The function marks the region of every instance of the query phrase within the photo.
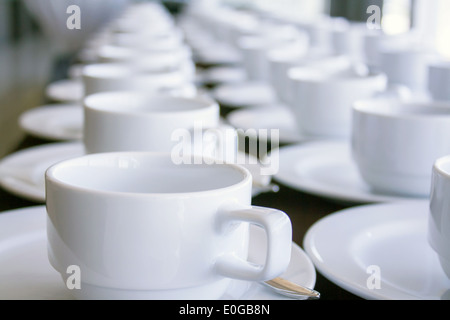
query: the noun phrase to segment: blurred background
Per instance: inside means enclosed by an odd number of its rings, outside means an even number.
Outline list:
[[[83,27],[81,31],[68,30],[60,25],[67,21],[67,14],[54,6],[54,0],[0,0],[0,157],[8,153],[20,142],[24,134],[18,127],[17,120],[21,113],[45,102],[44,89],[51,82],[67,76],[67,67],[74,62],[75,55],[84,38],[102,24],[103,20],[119,12],[128,2],[144,2],[129,0],[97,0],[93,1],[73,0],[59,0],[65,10],[69,4],[77,4],[81,6]],[[371,5],[376,5],[382,9],[382,25],[385,32],[393,34],[405,32],[414,27],[422,33],[424,42],[435,48],[442,54],[450,57],[450,22],[448,18],[450,11],[450,1],[446,0],[279,0],[202,0],[211,5],[221,3],[237,7],[250,7],[292,17],[309,17],[322,14],[344,17],[353,21],[366,21],[370,15],[366,9]],[[174,15],[180,14],[185,6],[196,0],[162,1]],[[82,7],[89,4],[87,9]]]

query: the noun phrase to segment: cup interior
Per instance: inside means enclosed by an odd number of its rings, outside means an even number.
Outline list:
[[[218,112],[218,106],[214,102],[207,99],[198,97],[194,98],[189,98],[170,96],[162,94],[148,94],[133,92],[106,92],[92,95],[87,97],[84,102],[85,108],[97,111],[103,112],[122,113],[139,115],[162,114],[168,114],[192,112],[203,111],[209,111]]]
[[[213,164],[176,164],[171,160],[170,155],[143,153],[105,153],[85,156],[61,162],[48,169],[46,175],[47,180],[73,188],[94,192],[102,192],[126,194],[161,194],[194,193],[218,190],[230,187],[247,181],[252,176],[244,169],[236,165]]]

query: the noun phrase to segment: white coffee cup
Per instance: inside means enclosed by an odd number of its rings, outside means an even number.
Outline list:
[[[291,68],[288,73],[291,84],[292,100],[289,105],[303,134],[312,138],[347,138],[351,136],[352,105],[356,100],[370,98],[386,89],[387,83],[385,74],[371,72],[363,65],[328,64],[323,67],[317,64],[313,66]]]
[[[48,216],[48,251],[50,263],[61,275],[66,283],[71,274],[67,271],[71,267],[77,267],[80,272],[80,288],[71,290],[77,299],[180,299],[187,300],[220,298],[228,288],[231,278],[255,281],[268,280],[284,272],[290,260],[292,237],[291,223],[287,215],[279,210],[251,206],[251,194],[252,182],[251,174],[243,167],[231,164],[217,164],[175,165],[169,155],[152,153],[103,153],[67,160],[52,166],[46,173],[46,201]],[[268,236],[265,264],[261,266],[247,261],[249,238],[249,224],[254,224],[263,228]]]
[[[381,62],[381,52],[385,50],[393,50],[418,46],[418,37],[416,32],[412,31],[399,34],[387,34],[381,29],[368,29],[363,34],[363,52],[364,62],[370,67],[376,69],[380,68]]]
[[[268,52],[267,57],[269,63],[270,77],[270,83],[276,92],[279,100],[288,105],[292,102],[292,90],[290,80],[288,76],[288,71],[295,67],[320,65],[322,67],[329,65],[334,68],[339,65],[343,68],[349,65],[349,59],[343,56],[336,56],[323,53],[311,48],[305,48],[300,45],[294,44],[289,46],[275,49]]]
[[[305,31],[308,35],[310,42],[311,47],[320,52],[327,54],[333,54],[332,32],[335,28],[336,20],[341,20],[341,18],[331,17],[327,15],[315,15],[317,16],[304,17],[293,23],[301,30]]]
[[[335,55],[344,55],[349,57],[352,61],[361,63],[365,63],[364,44],[364,35],[367,31],[367,27],[366,23],[355,22],[351,22],[345,19],[336,20],[335,24],[331,31],[332,37],[332,43],[333,51]]]
[[[84,142],[86,153],[118,152],[131,151],[145,151],[169,153],[185,162],[182,156],[193,154],[213,157],[217,156],[221,160],[231,161],[236,156],[237,148],[237,136],[236,131],[220,124],[219,106],[216,102],[203,96],[189,97],[177,97],[164,94],[156,94],[126,91],[127,92],[108,92],[91,95],[84,100]]]
[[[380,66],[379,70],[387,75],[390,84],[399,85],[404,85],[414,92],[423,93],[427,92],[428,74],[429,65],[434,55],[424,48],[420,48],[409,46],[399,48],[385,48],[379,51],[380,62]]]
[[[243,65],[249,79],[253,81],[270,82],[270,69],[267,54],[271,50],[289,45],[294,45],[307,46],[309,41],[306,35],[298,30],[291,26],[278,26],[268,27],[267,25],[268,34],[263,34],[244,36],[238,40],[238,46],[243,58]]]
[[[182,70],[168,70],[156,71],[152,70],[151,66],[147,65],[143,62],[133,64],[119,63],[107,63],[91,64],[84,67],[82,71],[82,78],[84,90],[84,95],[87,96],[97,93],[104,92],[130,90],[154,92],[163,91],[185,92],[193,91],[193,85],[190,80]]]
[[[354,159],[362,177],[373,190],[387,194],[392,194],[415,197],[429,197],[432,166],[436,159],[450,153],[450,105],[441,103],[418,103],[379,99],[379,100],[359,101],[354,104],[353,113],[353,125],[352,146]]]
[[[428,77],[428,89],[430,96],[433,100],[442,101],[450,101],[450,90],[448,89],[450,85],[450,62],[446,61],[434,61],[429,64]]]
[[[429,243],[438,256],[443,270],[450,279],[450,199],[448,195],[450,194],[450,156],[447,155],[436,160],[434,164],[432,172],[430,204],[430,213],[428,227],[428,239]]]

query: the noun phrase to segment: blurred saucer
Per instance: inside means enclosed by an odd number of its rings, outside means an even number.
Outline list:
[[[273,88],[267,83],[247,81],[242,83],[224,84],[219,86],[212,90],[212,97],[217,100],[218,103],[227,107],[235,108],[246,107],[257,107],[277,103],[277,96]]]
[[[274,176],[274,180],[296,190],[332,199],[340,202],[349,203],[367,203],[424,200],[422,198],[404,197],[400,196],[380,193],[373,191],[362,179],[356,165],[353,161],[351,153],[351,146],[346,140],[342,141],[338,140],[334,141],[319,141],[309,142],[302,144],[283,147],[278,150],[279,168],[278,172]]]
[[[196,50],[194,59],[196,63],[206,65],[236,65],[241,64],[242,58],[239,52],[233,48],[229,46],[221,44],[215,43],[211,43],[210,45],[202,47]]]
[[[79,140],[82,138],[83,122],[83,110],[81,106],[76,104],[60,104],[56,105],[48,105],[35,108],[25,112],[19,117],[19,124],[23,130],[29,134],[43,139],[52,140]]]
[[[75,142],[57,142],[33,147],[16,152],[3,158],[0,162],[0,186],[11,193],[23,198],[40,203],[45,202],[45,171],[51,166],[56,163],[69,158],[80,156],[84,154],[84,148],[83,144]]]
[[[59,102],[79,102],[83,99],[84,95],[84,91],[83,82],[79,79],[65,79],[63,80],[59,80],[48,85],[46,89],[46,95],[48,99]]]
[[[218,85],[234,83],[243,83],[246,79],[246,73],[242,68],[230,66],[222,66],[218,67],[209,68],[201,73],[200,80],[203,84]]]
[[[264,136],[259,133],[269,131],[273,129],[279,129],[279,134],[280,144],[287,143],[297,143],[307,139],[298,132],[296,123],[289,109],[283,105],[272,105],[264,108],[251,108],[233,111],[227,117],[228,122],[237,129],[242,129],[247,134],[255,133],[255,138],[261,139],[269,141],[271,136]]]

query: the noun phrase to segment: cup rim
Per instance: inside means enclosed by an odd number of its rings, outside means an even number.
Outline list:
[[[441,175],[445,176],[445,177],[450,179],[450,170],[444,170],[443,167],[444,164],[450,164],[450,155],[442,157],[441,157],[436,160],[433,166],[433,169],[438,173]]]
[[[368,115],[380,118],[389,119],[400,119],[422,121],[427,121],[439,119],[450,120],[450,102],[438,101],[417,102],[411,101],[394,100],[387,98],[383,98],[379,99],[366,99],[355,101],[352,106],[353,113]],[[403,107],[412,107],[424,109],[433,109],[447,112],[435,114],[429,113],[425,117],[423,113],[409,112],[389,112],[373,107],[381,104],[385,105],[391,103],[400,105]]]
[[[197,94],[194,96],[186,96],[188,97],[171,95],[157,92],[144,92],[128,90],[124,91],[100,92],[85,97],[83,101],[83,109],[104,114],[117,115],[130,115],[142,117],[148,116],[171,117],[175,115],[187,115],[196,112],[214,111],[214,112],[219,113],[219,104],[214,100],[201,94]],[[199,108],[193,108],[186,110],[167,111],[161,110],[156,110],[144,112],[134,111],[124,108],[114,110],[109,108],[99,107],[92,104],[97,99],[110,99],[113,97],[123,97],[138,96],[147,99],[155,99],[190,102],[195,102],[199,104],[201,103],[203,106]]]
[[[92,194],[100,196],[108,196],[134,198],[152,198],[197,197],[208,196],[229,191],[243,187],[247,184],[252,184],[252,176],[249,170],[243,166],[232,163],[225,163],[220,164],[214,163],[214,159],[203,156],[190,156],[195,160],[203,160],[198,164],[190,164],[191,167],[196,165],[207,166],[213,165],[218,166],[225,166],[241,173],[242,177],[239,181],[230,185],[207,190],[183,192],[163,192],[159,193],[153,192],[137,192],[111,191],[103,190],[91,187],[79,186],[56,177],[56,172],[59,168],[72,165],[90,159],[100,158],[109,159],[122,156],[133,157],[150,157],[154,158],[159,157],[170,158],[170,154],[159,152],[124,152],[112,152],[92,154],[88,154],[74,158],[64,160],[54,164],[47,169],[45,173],[45,179],[46,183],[51,182],[52,184],[60,186],[67,190]],[[212,164],[205,163],[206,158],[210,160]]]

